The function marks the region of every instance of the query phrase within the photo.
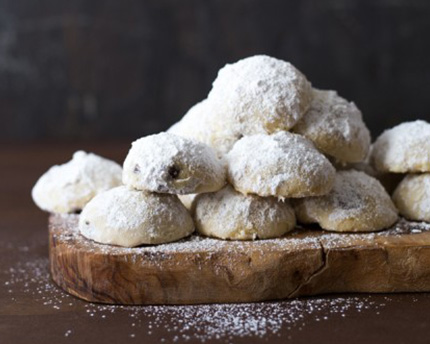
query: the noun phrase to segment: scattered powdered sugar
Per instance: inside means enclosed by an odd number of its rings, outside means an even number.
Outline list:
[[[219,190],[225,183],[226,173],[224,164],[217,157],[212,148],[200,142],[168,133],[161,133],[154,135],[147,136],[133,142],[130,150],[124,162],[123,180],[124,184],[138,189],[164,193],[181,194],[208,192]]]
[[[281,130],[287,130],[294,126],[303,115],[309,107],[311,99],[311,85],[304,75],[289,63],[275,58],[263,55],[256,55],[225,66],[219,70],[218,75],[208,96],[208,100],[224,113],[225,119],[243,135],[250,135],[260,133],[271,133]]]
[[[405,173],[408,172],[425,172],[430,171],[430,124],[422,120],[416,120],[418,121],[406,122],[385,131],[378,137],[373,146],[371,161],[378,171],[385,172]]]
[[[277,302],[261,302],[257,303],[170,306],[122,306],[93,304],[78,300],[56,287],[50,279],[48,258],[35,255],[30,246],[18,248],[22,253],[22,260],[13,262],[6,271],[0,271],[3,278],[1,288],[7,288],[12,303],[21,304],[25,303],[29,308],[35,305],[48,308],[55,312],[73,312],[74,317],[87,318],[87,322],[95,322],[99,328],[108,319],[115,319],[116,323],[127,322],[126,326],[118,326],[118,331],[125,331],[124,339],[144,339],[163,342],[194,341],[205,342],[215,340],[225,343],[230,343],[239,338],[264,338],[269,339],[282,334],[286,340],[294,340],[293,330],[303,330],[314,322],[327,321],[333,318],[346,318],[360,314],[378,314],[392,299],[388,297],[378,301],[372,296],[338,296],[303,298]],[[60,335],[71,338],[83,330],[81,325],[76,325],[71,318],[67,329]],[[15,246],[7,249],[17,249]]]
[[[313,89],[313,99],[309,110],[297,124],[293,129],[293,131],[304,136],[314,142],[317,148],[324,153],[344,162],[359,162],[366,158],[370,145],[371,138],[370,133],[363,121],[362,114],[355,104],[339,96],[336,91],[329,91]]]
[[[236,189],[244,193],[253,193],[263,196],[302,197],[326,194],[332,187],[335,174],[335,169],[325,156],[318,151],[310,141],[299,135],[286,132],[279,132],[273,135],[256,135],[244,137],[236,143],[226,157],[228,165],[228,177]]]
[[[94,154],[82,151],[78,151],[74,153],[72,160],[64,164],[51,167],[37,182],[32,191],[32,197],[36,204],[42,209],[46,211],[58,213],[66,213],[81,210],[85,205],[89,201],[97,194],[122,184],[121,179],[122,173],[122,169],[116,162],[106,159]]]

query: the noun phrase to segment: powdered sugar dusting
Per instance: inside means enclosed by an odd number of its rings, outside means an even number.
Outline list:
[[[303,135],[315,143],[316,147],[324,153],[344,162],[359,162],[365,159],[369,150],[371,138],[370,133],[363,121],[361,112],[353,102],[349,102],[345,99],[339,96],[336,91],[329,91],[313,89],[313,99],[309,110],[292,130],[297,133]]]
[[[271,133],[281,130],[287,130],[294,126],[307,110],[311,100],[311,85],[303,74],[289,63],[275,58],[263,55],[257,55],[244,59],[232,64],[228,64],[219,71],[216,79],[213,83],[213,87],[209,94],[208,99],[219,109],[224,113],[227,122],[237,127],[238,131],[245,136],[260,133]]]
[[[240,338],[263,338],[268,339],[282,335],[288,341],[295,339],[294,333],[303,330],[314,323],[360,316],[377,315],[393,300],[388,296],[378,300],[372,296],[338,296],[295,299],[279,302],[263,302],[248,304],[224,304],[181,306],[120,306],[91,304],[76,299],[56,287],[50,279],[48,258],[35,255],[31,246],[18,247],[22,253],[21,260],[12,262],[8,269],[0,272],[3,278],[1,288],[6,289],[12,303],[28,306],[37,305],[50,311],[66,314],[72,311],[74,317],[83,318],[88,325],[108,326],[105,322],[110,319],[120,325],[117,330],[124,333],[124,341],[128,339],[144,339],[163,342],[194,341],[207,342],[215,339],[222,343],[230,343]],[[73,338],[85,329],[71,320],[60,336]],[[18,249],[12,246],[4,249],[9,250]],[[52,330],[51,336],[57,331]]]
[[[218,191],[225,183],[226,174],[224,164],[217,157],[213,149],[203,143],[167,133],[162,133],[141,138],[133,142],[130,150],[124,162],[123,183],[140,190],[145,190],[162,193],[184,194]]]
[[[81,151],[74,152],[72,160],[64,164],[51,167],[38,181],[35,185],[32,191],[32,197],[36,204],[42,209],[46,211],[58,213],[68,213],[80,210],[96,195],[101,192],[105,191],[121,184],[122,169],[117,163],[94,154]]]
[[[228,177],[236,189],[244,193],[253,193],[264,196],[301,197],[314,196],[328,193],[333,185],[335,170],[331,164],[314,146],[310,141],[299,135],[286,132],[280,132],[273,135],[257,135],[245,137],[238,141],[226,157],[228,164]]]
[[[189,235],[195,228],[191,217],[185,207],[175,195],[150,193],[130,189],[124,185],[100,194],[90,201],[83,210],[80,216],[79,228],[82,234],[86,237],[101,243],[118,245],[130,247],[145,244],[151,244],[174,241]]]
[[[430,123],[421,120],[410,122],[406,122],[385,131],[379,136],[373,146],[371,162],[378,171],[385,172],[405,173],[408,172],[426,172],[430,171]]]

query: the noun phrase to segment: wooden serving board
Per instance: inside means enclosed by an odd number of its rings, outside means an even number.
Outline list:
[[[326,293],[365,292],[407,292],[430,291],[430,225],[402,220],[391,229],[376,233],[358,234],[329,233],[318,229],[308,229],[298,228],[280,239],[241,242],[220,240],[200,237],[196,235],[175,243],[135,248],[124,248],[98,244],[81,236],[77,230],[78,215],[52,215],[49,222],[51,274],[55,282],[69,293],[87,301],[116,304],[181,304],[247,302],[281,299]]]

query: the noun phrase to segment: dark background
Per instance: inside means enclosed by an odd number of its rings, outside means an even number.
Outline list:
[[[340,0],[324,1],[212,0],[208,1],[164,0],[88,0],[74,1],[52,0],[0,0],[0,111],[1,117],[0,140],[65,139],[103,139],[134,138],[165,129],[183,115],[189,107],[206,96],[219,68],[225,64],[253,54],[263,53],[290,61],[303,71],[316,87],[337,89],[341,95],[357,103],[374,135],[402,121],[417,118],[430,119],[430,1],[402,0],[346,1]]]

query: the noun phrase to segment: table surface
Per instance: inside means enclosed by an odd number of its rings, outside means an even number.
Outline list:
[[[31,200],[30,191],[37,178],[52,165],[69,160],[74,150],[81,149],[94,152],[121,162],[127,153],[130,144],[122,142],[96,143],[70,143],[57,143],[17,144],[5,143],[0,145],[0,296],[0,343],[117,343],[154,342],[258,343],[262,342],[281,343],[345,342],[350,343],[427,343],[430,329],[430,294],[424,293],[404,294],[332,295],[283,301],[252,304],[185,306],[157,306],[127,307],[91,304],[77,299],[67,294],[54,285],[49,276],[47,238],[47,214],[38,210]]]

